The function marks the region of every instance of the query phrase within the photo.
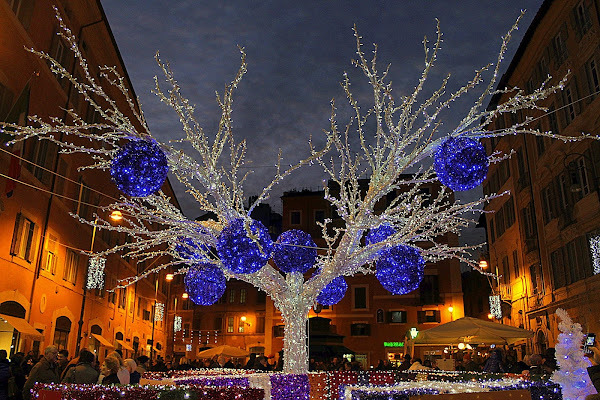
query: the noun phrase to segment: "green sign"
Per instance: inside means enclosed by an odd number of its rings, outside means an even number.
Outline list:
[[[384,347],[404,347],[404,342],[385,342],[383,343]]]

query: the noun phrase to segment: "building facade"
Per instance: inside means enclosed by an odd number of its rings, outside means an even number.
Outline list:
[[[77,171],[78,166],[91,164],[84,155],[59,155],[57,145],[34,138],[8,146],[9,136],[3,133],[0,160],[2,193],[0,200],[0,266],[3,274],[0,284],[0,319],[6,322],[0,329],[0,347],[12,354],[18,351],[40,353],[46,345],[54,344],[74,354],[78,348],[89,348],[102,359],[112,348],[122,348],[125,356],[165,354],[167,334],[164,306],[168,289],[162,277],[153,277],[126,288],[110,291],[119,280],[136,275],[149,266],[165,260],[153,260],[140,264],[119,254],[113,254],[106,260],[104,289],[85,290],[90,250],[100,251],[128,241],[123,233],[97,229],[79,222],[68,213],[76,213],[91,221],[98,215],[104,219],[108,217],[102,207],[112,203],[119,195],[107,172],[91,170]],[[71,123],[65,109],[73,109],[88,122],[97,122],[99,117],[68,80],[56,78],[44,60],[24,50],[30,48],[49,53],[76,77],[82,76],[81,66],[77,64],[65,41],[57,33],[59,28],[53,7],[57,7],[64,22],[76,36],[81,50],[87,59],[92,75],[102,82],[97,66],[106,65],[115,66],[128,84],[130,93],[134,93],[106,17],[99,1],[12,0],[0,2],[0,120],[28,124],[27,116],[36,115],[46,120],[53,116]],[[106,90],[127,111],[128,106],[117,90]],[[167,181],[162,189],[177,203],[171,187]]]
[[[600,171],[600,142],[596,140],[568,141],[530,135],[509,135],[505,137],[485,140],[486,152],[500,151],[506,153],[512,149],[516,152],[509,160],[490,166],[488,177],[484,184],[484,194],[499,193],[509,189],[510,194],[492,200],[486,207],[487,231],[491,271],[499,276],[495,289],[502,301],[502,322],[535,331],[535,336],[528,344],[528,352],[539,353],[555,345],[559,331],[555,310],[560,307],[568,311],[573,320],[582,324],[584,331],[595,332],[600,328],[600,315],[593,305],[600,300],[598,268],[600,259],[600,205],[598,195],[598,178]],[[548,111],[503,115],[490,126],[490,130],[503,128],[524,120],[528,116],[534,117],[530,127],[566,136],[577,136],[587,133],[597,136],[600,132],[600,121],[597,116],[600,109],[600,78],[598,67],[600,60],[600,45],[599,2],[591,0],[546,1],[542,4],[498,87],[502,89],[518,87],[530,93],[550,76],[550,82],[555,83],[569,73],[564,89],[544,101]],[[506,100],[506,95],[497,95],[491,100],[490,109]]]

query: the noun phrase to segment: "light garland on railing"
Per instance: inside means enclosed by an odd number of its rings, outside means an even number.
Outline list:
[[[88,271],[86,285],[86,290],[97,289],[104,289],[104,278],[105,276],[104,271],[106,262],[105,258],[96,256],[89,259]]]

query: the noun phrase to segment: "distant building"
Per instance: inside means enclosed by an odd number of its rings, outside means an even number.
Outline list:
[[[487,226],[491,272],[501,275],[496,289],[500,294],[504,308],[501,322],[515,326],[522,326],[535,332],[534,338],[521,350],[542,354],[546,348],[555,346],[559,332],[554,311],[559,307],[566,309],[574,321],[581,323],[585,332],[597,332],[600,328],[600,321],[594,305],[600,303],[600,205],[598,195],[598,178],[600,174],[600,142],[596,140],[575,141],[566,143],[545,137],[528,135],[509,136],[485,140],[486,152],[516,150],[511,159],[491,166],[484,188],[485,195],[510,190],[511,194],[492,200],[486,207]],[[531,127],[568,136],[578,136],[583,132],[598,136],[600,132],[600,71],[600,11],[598,2],[589,0],[573,0],[557,1],[545,0],[533,21],[508,68],[498,85],[500,89],[518,87],[530,93],[551,74],[553,84],[570,72],[564,89],[544,101],[547,111],[528,114],[535,118]],[[500,129],[525,119],[526,114],[521,112],[501,116],[488,129]],[[508,95],[498,94],[492,100],[488,108],[494,108],[506,101]]]
[[[121,348],[126,356],[165,354],[167,336],[166,320],[153,308],[163,311],[168,287],[164,283],[164,275],[143,280],[134,285],[111,292],[104,290],[87,290],[83,312],[82,308],[90,248],[99,251],[126,242],[126,235],[106,230],[94,229],[75,220],[68,212],[76,212],[91,221],[95,212],[106,218],[99,207],[109,205],[119,194],[106,171],[87,170],[79,172],[76,167],[93,161],[81,155],[59,155],[57,145],[33,138],[12,146],[6,146],[9,135],[3,135],[0,150],[1,193],[0,201],[0,322],[7,321],[0,330],[0,348],[9,350],[10,354],[20,351],[40,354],[47,345],[53,344],[74,354],[77,347],[91,349],[102,359],[112,348]],[[105,65],[116,66],[136,99],[100,1],[45,1],[19,0],[0,3],[0,53],[0,120],[26,124],[28,115],[37,115],[46,120],[54,116],[71,123],[65,109],[74,109],[88,122],[98,121],[99,116],[77,92],[68,80],[53,76],[47,63],[23,48],[32,48],[47,52],[77,77],[82,77],[81,67],[76,64],[66,42],[57,34],[59,27],[52,5],[56,5],[64,22],[76,36],[81,49],[88,60],[91,74],[101,80],[97,66]],[[134,260],[123,258],[122,253],[112,255],[106,260],[105,289],[115,288],[119,279],[134,276],[152,265],[159,265],[163,260],[153,260],[137,265]],[[109,93],[121,104],[121,110],[129,110],[118,91],[109,89]],[[171,186],[168,182],[162,188],[177,206]],[[11,157],[10,152],[24,158]]]

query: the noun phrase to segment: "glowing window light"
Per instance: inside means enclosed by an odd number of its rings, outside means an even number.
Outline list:
[[[101,257],[93,257],[89,259],[88,273],[87,275],[86,290],[97,289],[104,289],[104,272],[106,261],[106,259]]]
[[[175,316],[174,319],[174,332],[178,332],[182,330],[182,317],[180,316]]]
[[[594,236],[589,238],[589,249],[591,256],[592,260],[593,274],[595,275],[600,273],[600,236]]]
[[[155,322],[163,321],[164,315],[164,309],[165,307],[164,303],[156,303],[155,308]]]
[[[497,319],[502,319],[502,314],[500,296],[498,295],[491,295],[489,297],[490,313]]]

